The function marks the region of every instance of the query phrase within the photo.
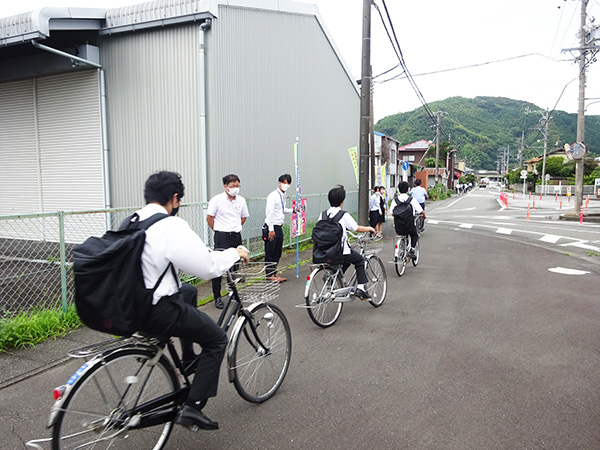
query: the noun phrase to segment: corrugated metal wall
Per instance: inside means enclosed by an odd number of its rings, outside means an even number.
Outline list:
[[[100,97],[97,70],[89,70],[0,84],[0,191],[6,198],[13,193],[11,201],[0,204],[0,215],[103,208],[104,202],[100,110]]]
[[[287,172],[294,174],[293,146],[296,136],[300,138],[301,175],[303,194],[327,192],[332,185],[343,182],[351,191],[357,187],[347,148],[357,145],[360,97],[314,16],[225,6],[219,6],[219,14],[206,34],[207,82],[208,198],[222,191],[222,175],[236,172],[242,180],[242,195],[248,198],[265,196],[276,187],[278,175]],[[198,33],[199,23],[136,32],[102,36],[101,61],[106,73],[109,146],[111,158],[112,198],[114,207],[143,203],[142,186],[149,173],[164,169],[181,172],[186,186],[186,202],[202,201],[201,185],[199,112]]]
[[[359,116],[360,98],[314,16],[231,7],[220,5],[219,14],[207,36],[207,75],[208,93],[207,114],[209,149],[210,188],[213,193],[222,189],[219,175],[236,172],[242,180],[242,193],[248,197],[265,196],[276,187],[277,177],[284,172],[294,173],[293,145],[296,137],[300,138],[300,171],[303,194],[327,192],[334,184],[341,183],[351,190],[356,188],[356,180],[347,149],[357,145],[359,138]]]
[[[199,114],[197,103],[198,75],[197,43],[198,23],[103,37],[101,44],[101,61],[106,73],[109,146],[111,165],[112,202],[114,207],[144,204],[142,188],[148,175],[159,170],[172,170],[182,174],[186,186],[185,201],[192,202],[201,200],[199,144],[200,135],[198,126]]]

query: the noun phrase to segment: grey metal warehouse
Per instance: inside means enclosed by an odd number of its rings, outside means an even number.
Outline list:
[[[162,0],[114,9],[68,8],[46,8],[0,19],[0,191],[6,199],[0,205],[0,215],[132,206],[143,204],[142,187],[147,175],[160,169],[179,171],[184,177],[187,202],[203,202],[222,190],[221,176],[236,172],[242,179],[244,197],[263,197],[275,187],[278,174],[294,171],[293,144],[299,137],[302,193],[326,192],[333,184],[342,183],[355,189],[355,177],[347,149],[357,144],[360,96],[357,85],[342,59],[315,5],[283,0]]]

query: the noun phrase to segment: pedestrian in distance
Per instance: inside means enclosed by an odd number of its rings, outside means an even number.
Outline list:
[[[422,183],[420,179],[417,179],[414,184],[414,187],[410,191],[411,197],[415,199],[419,204],[424,211],[425,209],[425,202],[428,197],[427,191],[421,185]]]
[[[379,192],[380,188],[379,186],[375,186],[373,190],[373,194],[369,197],[369,225],[376,230],[380,222],[381,210],[381,205]]]
[[[285,193],[291,185],[292,178],[290,174],[283,174],[278,179],[278,188],[268,195],[266,201],[266,219],[262,229],[262,233],[265,249],[266,274],[269,281],[283,282],[287,279],[277,275],[277,265],[281,257],[284,237],[282,227],[285,221],[285,214],[290,214],[294,210],[285,207]]]
[[[379,190],[380,202],[380,218],[376,228],[376,232],[377,237],[382,237],[382,227],[385,222],[386,210],[386,190],[385,186],[380,186]]]
[[[208,398],[216,396],[220,369],[228,341],[226,333],[206,314],[197,309],[197,289],[188,284],[180,284],[176,271],[180,269],[186,273],[205,279],[212,279],[220,276],[242,258],[248,262],[248,252],[244,247],[232,248],[221,251],[211,251],[183,219],[176,217],[167,217],[147,228],[141,263],[145,286],[150,289],[161,280],[153,295],[153,304],[139,331],[163,340],[173,336],[180,338],[184,366],[188,366],[195,358],[193,343],[199,344],[202,348],[188,398],[176,417],[175,422],[187,428],[218,429],[218,423],[203,415],[202,408]],[[144,194],[147,205],[137,212],[140,222],[160,213],[175,216],[185,191],[180,174],[163,171],[151,175],[145,183]]]
[[[375,233],[375,229],[371,226],[360,226],[348,212],[344,212],[338,222],[342,227],[343,266],[344,273],[352,263],[355,267],[357,278],[357,286],[354,295],[366,301],[371,298],[366,289],[366,285],[368,281],[365,269],[365,262],[363,256],[359,253],[351,249],[348,240],[346,230]],[[330,208],[320,214],[319,220],[324,219],[323,214],[326,213],[327,217],[333,218],[339,213],[343,206],[346,195],[346,191],[342,185],[337,185],[328,192],[328,199],[330,204]]]
[[[214,196],[209,202],[206,219],[209,226],[214,232],[214,250],[220,250],[231,248],[235,248],[243,243],[241,233],[243,225],[249,216],[247,205],[245,199],[239,195],[240,185],[240,178],[234,174],[228,174],[222,178],[224,190],[225,191]],[[221,296],[222,279],[220,276],[212,280],[212,289],[216,308],[223,309],[224,305]]]

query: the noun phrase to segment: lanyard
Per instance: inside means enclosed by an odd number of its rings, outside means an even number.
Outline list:
[[[282,209],[282,214],[283,214],[285,209],[284,204],[284,197],[280,192],[278,189],[278,195],[279,193]]]

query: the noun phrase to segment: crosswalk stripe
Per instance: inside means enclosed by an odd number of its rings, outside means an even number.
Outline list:
[[[552,235],[548,234],[543,236],[539,239],[541,241],[550,243],[554,244],[560,240],[561,238],[561,236]]]
[[[495,233],[508,235],[512,234],[512,229],[504,228],[498,228]]]
[[[463,223],[459,226],[459,228],[463,228],[470,229],[473,227],[473,224]]]
[[[428,219],[427,222],[427,224],[439,224],[439,220],[434,220]]]

